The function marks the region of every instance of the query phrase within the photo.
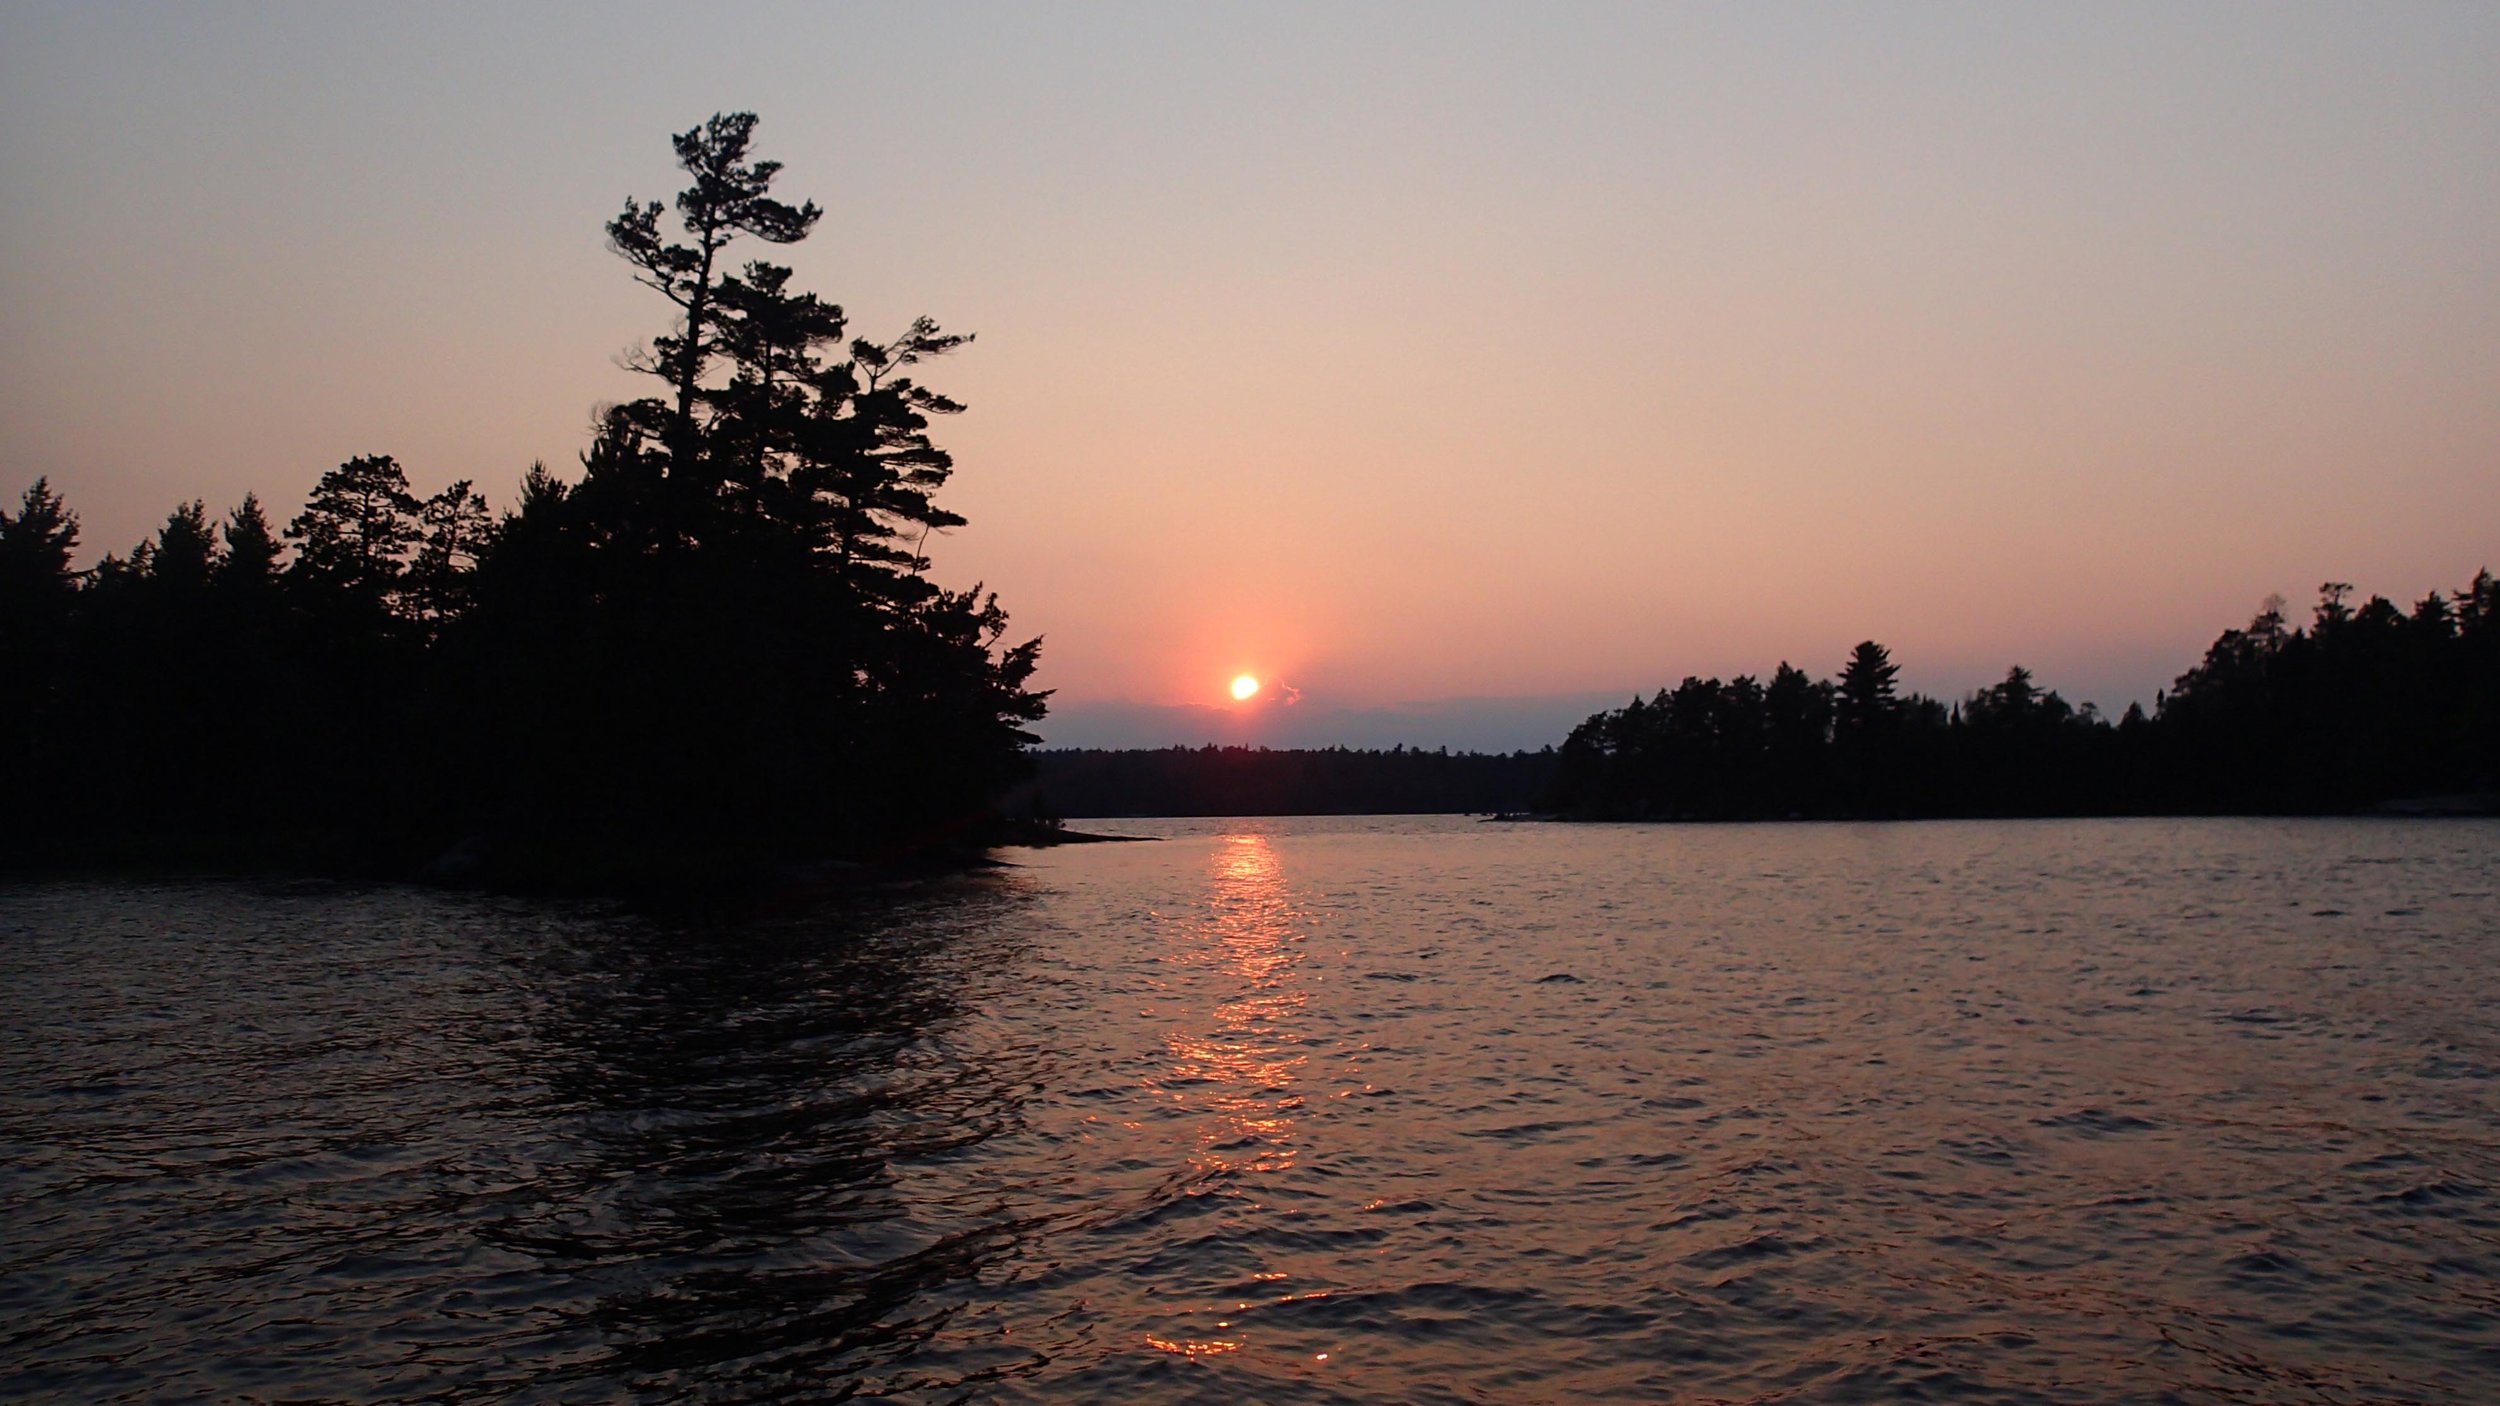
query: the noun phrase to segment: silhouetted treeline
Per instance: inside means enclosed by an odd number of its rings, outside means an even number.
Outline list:
[[[1881,644],[1861,643],[1836,677],[1820,682],[1783,662],[1770,678],[1695,679],[1582,722],[1563,744],[1551,807],[1584,818],[1739,818],[2337,811],[2434,796],[2489,796],[2500,789],[2500,583],[2487,570],[2453,596],[2435,591],[2408,612],[2379,596],[2354,609],[2348,583],[2327,583],[2307,629],[2290,627],[2276,598],[2244,629],[2230,630],[2146,712],[2133,705],[2115,722],[2039,687],[2025,668],[1953,704],[1896,690],[1897,667]]]
[[[931,419],[962,408],[918,381],[919,366],[967,341],[920,319],[891,341],[847,340],[843,309],[791,288],[789,268],[727,255],[739,236],[785,245],[808,235],[819,210],[770,198],[778,163],[748,159],[754,117],[734,113],[674,138],[679,164],[695,179],[673,204],[630,202],[608,228],[612,248],[673,307],[673,327],[634,363],[662,393],[605,410],[574,483],[534,466],[500,516],[466,480],[421,498],[393,458],[362,455],[329,472],[282,530],[251,496],[220,518],[193,501],[132,550],[75,570],[78,519],[43,481],[0,517],[0,725],[11,746],[5,823],[13,853],[104,858],[159,849],[303,847],[320,855],[420,856],[466,836],[487,856],[612,847],[618,854],[871,852],[959,836],[983,823],[991,796],[1019,775],[1044,696],[1028,688],[1039,641],[1008,645],[995,597],[928,580],[927,535],[964,521],[936,503],[952,462],[927,434]]]
[[[1047,749],[1034,754],[1035,776],[1011,803],[1017,812],[1052,817],[1446,813],[1527,811],[1546,799],[1557,773],[1556,750],[1502,754],[1415,750],[1283,749],[1205,746],[1146,750]]]

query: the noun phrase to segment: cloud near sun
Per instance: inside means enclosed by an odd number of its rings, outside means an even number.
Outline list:
[[[1292,706],[1301,700],[1301,690],[1280,681],[1263,681],[1255,675],[1245,672],[1234,677],[1228,687],[1229,696],[1237,703],[1248,704],[1265,694],[1272,697],[1280,706]]]

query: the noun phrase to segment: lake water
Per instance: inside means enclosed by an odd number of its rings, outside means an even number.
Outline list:
[[[1014,853],[1017,867],[820,911],[711,925],[406,889],[236,883],[18,885],[0,896],[0,1397],[87,1400],[1765,1402],[2491,1402],[2500,1380],[2500,823],[2312,820],[1578,828],[1403,819],[1106,823],[1162,841]]]

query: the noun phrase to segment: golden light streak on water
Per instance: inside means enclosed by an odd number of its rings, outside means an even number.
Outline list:
[[[1211,851],[1204,919],[1186,936],[1190,964],[1210,969],[1224,995],[1201,1029],[1179,1031],[1166,1038],[1172,1067],[1155,1081],[1163,1094],[1215,1115],[1201,1125],[1193,1166],[1202,1174],[1281,1171],[1295,1164],[1294,1115],[1304,1105],[1296,1081],[1308,1057],[1288,1047],[1296,1017],[1308,1001],[1297,975],[1301,952],[1297,914],[1275,850],[1264,834],[1229,835]]]

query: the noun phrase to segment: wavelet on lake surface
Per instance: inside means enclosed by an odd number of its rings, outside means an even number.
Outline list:
[[[22,884],[0,891],[1,1397],[51,1399],[1201,1401],[2487,1401],[2500,1376],[2500,821],[2215,820],[1671,827],[1491,826],[1431,818],[1106,823],[1163,842],[1042,850],[1005,869],[771,921],[719,924],[408,889],[231,882]]]

